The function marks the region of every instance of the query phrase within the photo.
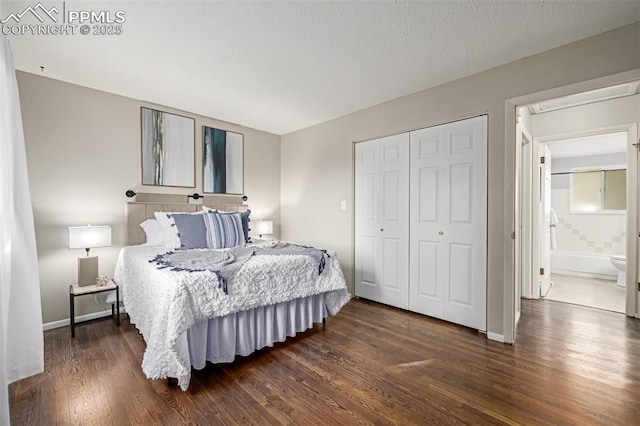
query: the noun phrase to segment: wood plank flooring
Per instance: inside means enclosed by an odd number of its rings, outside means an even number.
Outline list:
[[[105,425],[150,424],[311,424],[316,425],[383,424],[610,424],[623,425],[638,424],[640,417],[640,321],[615,313],[549,301],[524,301],[516,346],[492,342],[472,330],[367,301],[353,299],[336,317],[328,318],[326,329],[319,325],[293,339],[230,364],[209,366],[193,373],[188,392],[146,378],[140,368],[145,344],[124,314],[120,329],[109,319],[80,324],[73,340],[67,327],[45,332],[45,373],[10,385],[11,417],[14,425],[94,424]]]

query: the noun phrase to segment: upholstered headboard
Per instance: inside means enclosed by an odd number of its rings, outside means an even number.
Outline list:
[[[202,203],[188,203],[188,195],[162,194],[147,194],[139,193],[135,195],[135,201],[130,201],[125,204],[125,217],[126,233],[125,240],[127,245],[135,245],[144,243],[146,239],[144,231],[139,225],[147,219],[153,219],[155,211],[176,212],[193,212],[201,210],[203,206],[224,211],[235,211],[240,212],[248,210],[248,206],[243,204],[242,195],[236,196],[205,195],[201,197]]]

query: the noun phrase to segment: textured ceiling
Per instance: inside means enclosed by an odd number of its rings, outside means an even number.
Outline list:
[[[17,69],[77,84],[156,103],[280,134],[284,134],[430,87],[444,83],[640,20],[640,1],[586,1],[450,1],[379,2],[375,1],[215,2],[94,2],[66,1],[66,9],[125,11],[126,17],[122,36],[78,35],[68,36],[10,35]],[[0,7],[3,18],[36,2],[4,2]],[[63,3],[43,1],[44,6],[59,5]]]

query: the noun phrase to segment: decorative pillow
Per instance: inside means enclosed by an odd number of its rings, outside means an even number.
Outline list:
[[[240,213],[225,213],[211,212],[203,216],[207,232],[207,244],[209,248],[230,248],[238,246],[244,246],[245,242]]]
[[[244,212],[240,212],[242,227],[246,244],[251,242],[251,238],[249,235],[250,227],[249,229],[250,216],[251,210],[249,209]]]
[[[198,211],[196,212],[155,212],[154,215],[156,219],[160,224],[162,228],[164,235],[164,245],[172,249],[180,248],[181,245],[177,229],[175,225],[175,221],[173,220],[172,215],[177,214],[181,214],[200,215],[206,213],[203,211]]]
[[[140,224],[144,231],[146,236],[146,241],[142,246],[160,246],[164,244],[164,234],[161,226],[159,222],[155,219],[148,219]]]
[[[203,217],[203,214],[173,214],[172,217],[175,223],[178,232],[178,236],[180,243],[179,249],[193,249],[208,248],[206,235],[207,231]]]
[[[247,209],[246,211],[239,213],[241,217],[242,227],[243,232],[245,241],[245,243],[251,243],[251,237],[249,234],[250,229],[249,226],[251,209]],[[237,213],[235,212],[229,212],[218,210],[203,206],[203,210],[208,212],[227,213]]]

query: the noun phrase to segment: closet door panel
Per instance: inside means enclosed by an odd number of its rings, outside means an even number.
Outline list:
[[[443,220],[448,217],[448,197],[445,189],[448,185],[448,169],[442,162],[445,145],[443,129],[439,126],[411,132],[410,137],[411,202],[410,213],[410,310],[438,318],[444,319],[444,307],[447,290],[444,284],[448,270],[447,257],[442,252],[448,248],[443,243],[441,233]]]
[[[434,241],[420,241],[418,245],[418,257],[419,265],[424,265],[424,267],[419,267],[419,274],[417,290],[420,296],[432,297],[433,299],[437,294],[437,280],[438,258],[438,247],[439,243]]]
[[[366,223],[375,224],[377,220],[376,211],[376,196],[377,176],[371,172],[367,174],[363,174],[360,178],[361,209],[361,220]]]
[[[361,277],[360,281],[367,286],[375,286],[376,280],[377,282],[375,269],[376,265],[376,238],[363,236],[360,240],[360,254],[359,258]]]
[[[448,281],[449,292],[445,306],[445,320],[481,330],[486,330],[486,269],[487,221],[487,116],[483,116],[447,124],[444,129],[447,145],[450,180],[450,212],[447,238],[450,275]]]
[[[418,218],[417,217],[418,222],[422,223],[426,222],[435,223],[438,218],[437,202],[439,189],[438,185],[439,179],[439,167],[422,167],[418,169],[418,180],[417,184],[420,189],[417,202],[419,203]]]
[[[486,328],[486,116],[457,122],[411,132],[411,161],[410,272],[410,309],[425,314],[482,330]]]
[[[380,197],[381,190],[380,185],[381,179],[379,170],[381,166],[380,149],[379,141],[375,140],[360,143],[355,146],[355,166],[356,170],[355,183],[355,193],[356,197],[355,210],[355,292],[357,296],[380,302],[380,293],[381,267],[379,263],[381,256],[379,240],[379,224],[381,220],[380,213],[381,202]]]
[[[472,268],[473,246],[466,244],[454,244],[449,244],[449,265],[450,287],[450,295],[449,302],[466,306],[471,306],[473,293],[472,284]]]
[[[383,200],[381,214],[382,218],[379,229],[382,258],[380,264],[383,265],[380,302],[394,306],[407,309],[409,296],[409,259],[408,246],[409,224],[409,133],[380,138],[382,157],[381,177],[383,181],[381,199]]]
[[[399,171],[392,171],[383,173],[383,222],[396,224],[400,219],[400,212],[403,207],[399,205],[402,193],[402,189],[400,187],[401,176]]]
[[[356,296],[403,308],[408,308],[408,209],[409,175],[408,170],[409,156],[409,134],[403,134],[357,143],[355,154],[356,183],[355,194],[356,198],[355,207],[355,242]]]
[[[449,211],[450,215],[449,222],[452,224],[468,224],[472,222],[472,211],[473,201],[471,195],[472,193],[473,163],[463,163],[451,165],[449,173],[450,177],[450,186],[449,191],[450,195],[450,207]]]
[[[444,319],[444,304],[441,298],[442,290],[439,285],[442,280],[442,269],[440,252],[439,248],[441,244],[439,241],[432,241],[420,240],[417,245],[418,249],[417,256],[412,256],[412,258],[416,258],[418,263],[410,272],[414,274],[410,282],[410,310],[438,318]]]
[[[382,282],[385,289],[391,291],[398,291],[401,284],[398,279],[399,278],[398,263],[401,259],[400,241],[395,238],[390,238],[382,237],[383,253],[383,277]]]

